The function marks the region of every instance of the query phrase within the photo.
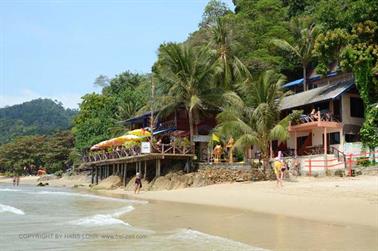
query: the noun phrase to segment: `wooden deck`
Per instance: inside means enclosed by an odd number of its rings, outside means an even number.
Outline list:
[[[117,158],[105,159],[90,161],[85,162],[86,167],[87,166],[98,166],[112,164],[134,163],[136,162],[152,160],[163,159],[192,159],[194,156],[194,154],[166,153],[165,154],[159,153],[150,153],[148,154],[141,154],[133,156],[129,156]]]
[[[157,145],[151,144],[151,153],[142,153],[142,152],[139,146],[133,148],[125,149],[126,148],[117,149],[107,152],[90,153],[89,155],[83,157],[82,161],[81,170],[91,170],[92,180],[92,184],[98,184],[98,182],[110,176],[115,175],[120,177],[125,185],[129,179],[139,173],[145,179],[148,173],[152,173],[155,177],[159,177],[161,173],[161,163],[163,159],[172,160],[183,160],[189,161],[193,159],[195,155],[192,153],[192,149],[184,146],[180,147],[173,144],[165,144]]]

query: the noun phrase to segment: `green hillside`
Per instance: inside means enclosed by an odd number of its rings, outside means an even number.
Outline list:
[[[0,144],[5,143],[18,136],[33,135],[48,135],[60,130],[70,129],[71,125],[71,121],[76,112],[75,110],[69,109],[65,109],[62,104],[49,99],[38,99],[27,102],[3,108],[0,108]]]

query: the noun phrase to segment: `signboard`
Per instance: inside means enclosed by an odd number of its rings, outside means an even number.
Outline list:
[[[193,135],[193,142],[209,142],[210,140],[210,136],[208,135]]]
[[[141,153],[151,153],[151,147],[150,142],[142,142],[141,145]]]

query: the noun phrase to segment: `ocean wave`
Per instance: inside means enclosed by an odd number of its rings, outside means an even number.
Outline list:
[[[97,214],[93,216],[89,217],[82,218],[78,220],[71,221],[70,224],[74,225],[87,226],[98,226],[115,225],[120,224],[124,225],[129,226],[129,224],[117,218],[135,209],[131,206],[127,206],[119,209],[113,213],[111,214]]]
[[[111,201],[124,202],[138,204],[147,204],[148,202],[149,201],[141,200],[134,200],[117,198],[102,196],[94,195],[90,194],[78,193],[65,192],[59,191],[41,191],[37,192],[30,192],[31,194],[46,195],[54,195],[71,196],[75,196],[88,198],[106,200]]]
[[[0,204],[0,213],[4,212],[8,212],[19,215],[25,215],[25,213],[21,210],[17,208],[7,205]]]
[[[16,189],[4,188],[0,188],[0,192],[17,192],[22,190]]]
[[[179,229],[176,233],[172,234],[167,238],[187,242],[200,244],[211,244],[212,246],[216,246],[213,250],[233,250],[235,249],[240,250],[263,251],[269,251],[266,249],[251,246],[238,241],[236,241],[222,237],[208,234],[198,231],[190,229]]]

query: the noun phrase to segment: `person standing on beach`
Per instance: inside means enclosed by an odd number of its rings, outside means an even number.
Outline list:
[[[139,171],[136,175],[135,186],[134,194],[135,192],[135,194],[139,193],[139,192],[142,187],[142,183]]]
[[[280,151],[278,151],[278,155],[273,163],[273,169],[276,176],[277,183],[277,187],[282,187],[283,185],[283,180],[284,172],[286,169],[283,159],[282,152]]]

